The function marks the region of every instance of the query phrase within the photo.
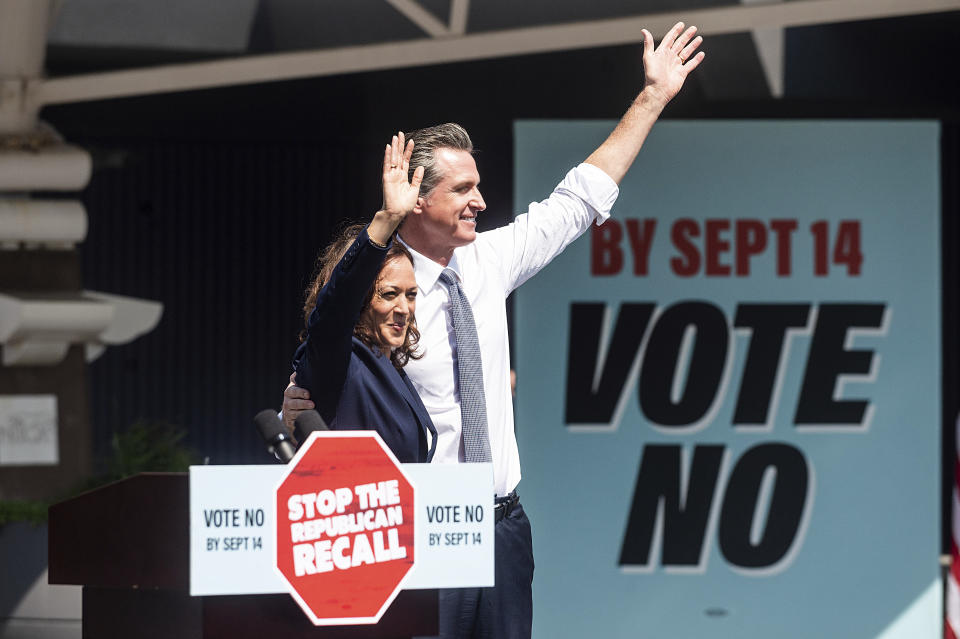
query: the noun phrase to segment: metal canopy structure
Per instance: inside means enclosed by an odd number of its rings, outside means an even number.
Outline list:
[[[265,82],[641,42],[641,27],[659,35],[679,20],[698,25],[704,35],[751,33],[772,95],[782,92],[782,33],[785,28],[960,10],[960,0],[803,0],[760,2],[749,0],[734,4],[703,0],[652,0],[644,2],[613,0],[515,3],[502,0],[354,0],[350,2],[295,0],[248,0],[232,3],[192,3],[185,0],[157,3],[146,0],[63,0],[55,6],[50,28],[50,47],[95,60],[104,71],[30,80],[25,98],[42,105]],[[158,66],[116,69],[130,64],[129,50],[151,50]]]

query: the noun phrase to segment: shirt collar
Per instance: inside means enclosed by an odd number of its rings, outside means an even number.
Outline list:
[[[418,252],[407,244],[398,233],[396,237],[400,242],[410,253],[413,258],[415,276],[419,289],[424,292],[431,290],[437,283],[442,272],[448,268],[455,272],[462,285],[463,277],[456,250],[454,252],[448,265],[445,267]]]

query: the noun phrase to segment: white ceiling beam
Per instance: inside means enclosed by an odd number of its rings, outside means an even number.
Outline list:
[[[462,35],[466,33],[469,9],[469,0],[451,0],[450,19],[449,31],[453,34],[458,35]]]
[[[432,37],[436,38],[450,35],[448,27],[414,0],[386,0],[386,2]]]
[[[759,5],[741,5],[584,22],[514,29],[445,38],[347,47],[334,49],[252,56],[233,59],[53,78],[42,82],[36,94],[42,104],[54,104],[321,76],[593,47],[635,43],[642,39],[640,28],[647,28],[659,36],[679,20],[698,25],[703,35],[747,32],[760,28],[791,27],[960,10],[960,0],[794,0],[790,2]]]

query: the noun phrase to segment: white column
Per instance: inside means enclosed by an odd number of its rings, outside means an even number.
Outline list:
[[[42,246],[50,249],[69,250],[85,239],[87,230],[87,216],[83,205],[78,201],[50,200],[40,200],[25,198],[8,198],[0,197],[0,250],[7,249],[17,250],[22,245],[27,248]]]
[[[28,133],[35,128],[37,112],[39,108],[36,92],[43,70],[46,39],[51,5],[49,0],[0,0],[0,135],[15,133]]]
[[[37,120],[38,103],[36,90],[42,77],[51,2],[47,0],[0,0],[0,250],[72,249],[86,238],[88,216],[81,202],[74,200],[43,200],[30,198],[30,191],[81,191],[91,179],[92,161],[88,151],[65,144],[57,133]],[[0,292],[0,366],[54,365],[62,361],[72,343],[85,343],[88,360],[96,357],[108,345],[125,343],[154,328],[163,312],[161,303],[94,292],[70,295],[53,292]]]

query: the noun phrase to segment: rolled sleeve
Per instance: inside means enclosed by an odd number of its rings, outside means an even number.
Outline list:
[[[619,194],[619,188],[615,181],[600,168],[588,163],[582,163],[570,170],[558,187],[569,191],[584,201],[596,212],[595,223],[599,226],[610,217],[610,212]]]
[[[619,193],[618,185],[600,168],[586,163],[582,163],[569,171],[546,200],[531,203],[526,213],[517,216],[510,225],[480,234],[474,246],[479,258],[487,263],[489,268],[496,269],[502,274],[504,293],[508,294],[545,266],[588,229],[594,220],[599,224],[608,218]]]

